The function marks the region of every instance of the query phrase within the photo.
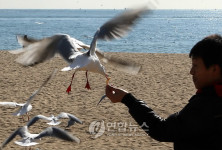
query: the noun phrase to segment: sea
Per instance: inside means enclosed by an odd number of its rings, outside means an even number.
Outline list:
[[[108,52],[119,52],[142,53],[189,53],[190,49],[199,41],[210,34],[222,34],[222,10],[210,10],[153,10],[143,15],[136,23],[128,34],[122,38],[109,41],[98,40],[97,47],[103,51]],[[67,9],[63,10],[57,9],[0,9],[0,50],[12,50],[21,48],[16,39],[16,35],[25,34],[31,37],[39,39],[57,34],[67,34],[87,44],[90,44],[93,36],[97,29],[107,21],[125,10],[106,10],[102,9],[98,10],[84,9]]]

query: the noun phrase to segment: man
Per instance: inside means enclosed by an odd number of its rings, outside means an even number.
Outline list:
[[[106,88],[106,96],[113,102],[121,102],[129,108],[129,112],[141,127],[144,122],[149,127],[143,126],[142,128],[153,138],[159,141],[166,142],[174,142],[174,150],[222,150],[222,37],[219,35],[210,35],[197,43],[191,50],[189,56],[192,60],[192,67],[189,73],[192,75],[194,84],[197,89],[197,93],[191,97],[188,104],[180,111],[171,115],[165,119],[160,118],[157,114],[142,101],[137,99],[131,94],[124,90],[107,85]]]

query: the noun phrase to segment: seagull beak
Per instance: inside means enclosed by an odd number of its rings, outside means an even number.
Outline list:
[[[110,78],[111,79],[110,77],[106,76],[107,80],[106,81],[106,85],[110,84],[109,83]]]

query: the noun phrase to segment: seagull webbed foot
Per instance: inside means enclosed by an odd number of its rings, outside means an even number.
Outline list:
[[[85,88],[89,89],[87,90],[91,89],[89,84],[88,79],[85,87]]]
[[[87,82],[85,88],[89,89],[87,90],[91,89],[89,84],[88,77],[88,71],[86,71],[86,76]]]
[[[70,84],[66,91],[68,94],[70,93],[71,89],[71,84]]]
[[[69,86],[66,91],[68,94],[70,93],[71,89],[72,82],[75,74],[75,71],[72,76],[71,82]]]

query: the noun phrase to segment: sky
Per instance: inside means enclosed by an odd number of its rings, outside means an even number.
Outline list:
[[[81,9],[119,9],[130,8],[134,6],[135,5],[153,4],[155,9],[222,9],[222,4],[221,0],[0,0],[0,9]]]

